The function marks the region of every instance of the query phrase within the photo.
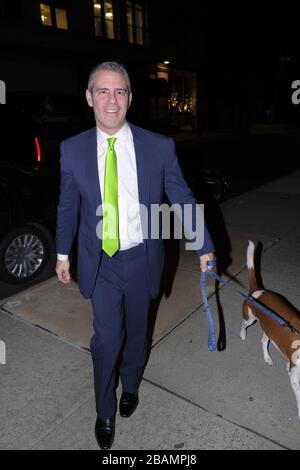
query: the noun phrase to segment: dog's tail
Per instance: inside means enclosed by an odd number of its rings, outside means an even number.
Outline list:
[[[254,243],[250,240],[249,241],[247,252],[247,260],[248,278],[250,293],[251,294],[256,291],[259,290],[259,286],[256,278],[254,262],[254,257],[255,247]]]

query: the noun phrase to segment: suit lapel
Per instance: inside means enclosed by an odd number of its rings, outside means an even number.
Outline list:
[[[95,203],[95,211],[97,206],[102,203],[99,181],[99,177],[97,155],[97,137],[96,128],[93,128],[88,135],[86,142],[85,149],[85,154],[84,156],[85,160],[85,164],[86,180],[88,183],[89,191],[92,199]]]
[[[146,145],[143,139],[142,133],[140,129],[130,123],[130,128],[132,133],[135,151],[137,172],[137,176],[139,197],[139,203],[145,205],[147,208],[149,201],[149,174],[150,176],[149,167],[149,160]]]

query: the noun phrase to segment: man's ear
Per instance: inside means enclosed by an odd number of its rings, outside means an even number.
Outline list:
[[[130,93],[128,99],[128,104],[127,108],[128,110],[131,104],[132,98],[132,93]]]
[[[86,93],[86,98],[87,102],[90,107],[94,107],[93,106],[92,96],[89,90],[87,88]]]

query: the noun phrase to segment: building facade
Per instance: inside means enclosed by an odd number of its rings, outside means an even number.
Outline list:
[[[41,2],[37,0],[2,0],[0,4],[0,79],[6,83],[7,100],[24,100],[33,104],[36,97],[40,97],[46,113],[54,106],[51,102],[51,96],[66,97],[66,106],[70,103],[72,95],[82,102],[89,72],[94,65],[105,60],[117,60],[126,65],[131,77],[134,96],[130,117],[136,123],[165,133],[190,132],[197,130],[197,67],[180,46],[185,43],[183,30],[180,38],[176,36],[176,25],[179,20],[177,12],[170,9],[171,1],[164,5],[156,0],[45,0]]]

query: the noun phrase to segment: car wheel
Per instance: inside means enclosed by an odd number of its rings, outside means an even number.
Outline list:
[[[20,284],[28,282],[38,276],[43,270],[47,264],[50,253],[50,241],[45,231],[34,225],[26,224],[12,230],[3,237],[0,242],[0,278],[7,283]]]

